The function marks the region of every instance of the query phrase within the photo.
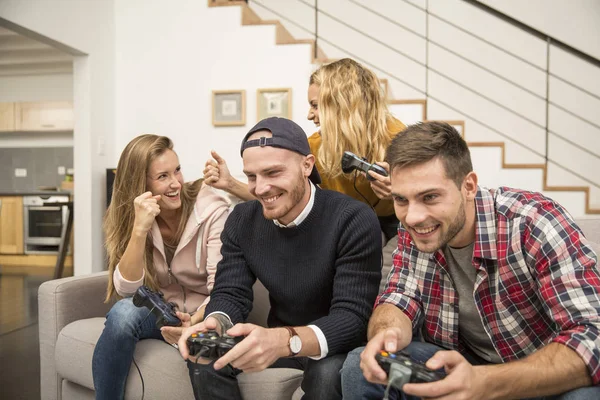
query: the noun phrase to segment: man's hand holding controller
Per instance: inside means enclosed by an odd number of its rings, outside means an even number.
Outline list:
[[[192,334],[200,332],[215,331],[221,335],[222,335],[233,326],[232,325],[228,318],[222,314],[216,313],[209,316],[203,321],[197,324],[191,326],[184,329],[178,341],[178,345],[180,353],[185,360],[191,360],[187,343],[187,340]]]
[[[382,350],[393,353],[406,347],[410,343],[404,343],[407,341],[402,339],[402,332],[400,328],[388,328],[379,332],[369,340],[361,356],[360,366],[366,379],[371,382],[375,383],[386,384],[388,378],[386,373],[377,362],[376,355]]]

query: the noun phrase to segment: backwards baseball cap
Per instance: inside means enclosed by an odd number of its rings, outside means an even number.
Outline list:
[[[302,128],[294,122],[285,118],[275,117],[271,117],[262,120],[253,127],[245,136],[242,143],[240,152],[241,156],[246,148],[261,146],[259,147],[270,146],[290,150],[305,156],[311,154],[311,152],[306,135]],[[260,137],[259,139],[247,140],[252,134],[262,130],[267,130],[271,132],[272,137]],[[321,184],[321,179],[315,165],[314,165],[309,178],[315,184]]]

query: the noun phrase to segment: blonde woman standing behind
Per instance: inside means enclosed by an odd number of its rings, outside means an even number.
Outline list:
[[[347,58],[322,66],[310,76],[308,94],[310,107],[308,117],[320,130],[309,137],[310,148],[317,158],[316,165],[322,179],[321,187],[346,194],[373,207],[380,220],[382,231],[385,235],[385,243],[396,235],[398,221],[395,217],[393,203],[391,199],[391,185],[389,177],[384,177],[374,172],[368,172],[376,180],[370,181],[360,174],[352,175],[343,173],[341,167],[342,154],[347,150],[372,163],[376,163],[389,171],[389,167],[384,161],[386,149],[395,135],[405,128],[404,124],[392,116],[387,107],[381,90],[380,81],[374,73],[352,59]]]
[[[132,140],[123,151],[118,164],[111,203],[106,215],[104,226],[109,263],[108,301],[115,294],[123,298],[112,307],[107,316],[104,329],[95,347],[92,364],[96,399],[120,399],[124,397],[125,385],[137,342],[141,339],[154,338],[172,344],[177,342],[183,328],[167,327],[157,329],[155,316],[145,307],[139,308],[133,305],[132,296],[141,284],[163,292],[165,301],[175,303],[179,311],[177,315],[186,326],[201,321],[212,289],[221,247],[220,235],[228,214],[229,203],[200,180],[184,183],[178,158],[170,139],[164,136],[142,135]]]

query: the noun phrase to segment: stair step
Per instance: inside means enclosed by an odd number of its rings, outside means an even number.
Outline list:
[[[400,100],[392,99],[387,101],[387,103],[392,109],[394,105],[416,105],[421,106],[421,116],[419,120],[423,121],[427,120],[427,100],[423,99],[408,99]],[[408,121],[408,123],[403,121],[406,124],[410,124],[418,121]]]
[[[262,23],[262,21],[260,17],[249,7],[247,5],[243,5],[242,8],[242,25],[253,25]]]
[[[232,6],[242,6],[247,5],[246,1],[240,0],[208,0],[208,6],[211,7]]]
[[[208,0],[208,7],[229,6],[242,6],[242,25],[275,25],[276,45],[311,44],[311,59],[313,63],[325,64],[337,61],[337,58],[328,58],[322,50],[313,39],[295,39],[291,32],[277,19],[264,20],[253,10],[249,7],[247,1],[237,0]],[[542,185],[544,191],[581,192],[585,193],[585,212],[589,214],[600,214],[600,209],[590,208],[590,197],[593,190],[588,186],[548,185],[548,169],[545,164],[535,163],[506,163],[506,146],[504,142],[468,142],[468,147],[498,147],[501,151],[501,168],[508,169],[518,169],[539,170],[543,172]],[[382,93],[392,112],[400,117],[404,123],[413,123],[419,121],[427,121],[428,108],[426,99],[408,99],[400,100],[392,99],[391,86],[387,78],[380,79]],[[458,129],[464,139],[466,137],[465,120],[443,120]],[[404,105],[409,106],[406,108],[398,107]]]
[[[242,1],[237,4],[242,6],[242,25],[246,26],[253,25],[274,25],[276,28],[276,44],[281,45],[306,44],[311,44],[312,46],[311,55],[313,64],[316,59],[327,58],[326,56],[320,48],[317,49],[317,58],[314,58],[314,47],[315,41],[311,39],[295,39],[292,35],[279,20],[262,20],[255,11],[250,8],[246,3]],[[231,5],[230,3],[225,5]]]

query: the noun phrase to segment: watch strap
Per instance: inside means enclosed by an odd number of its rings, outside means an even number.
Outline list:
[[[298,353],[294,353],[292,350],[291,345],[291,339],[295,336],[296,336],[300,337],[294,328],[290,326],[284,326],[285,329],[288,330],[290,336],[288,342],[289,356],[294,356]]]

